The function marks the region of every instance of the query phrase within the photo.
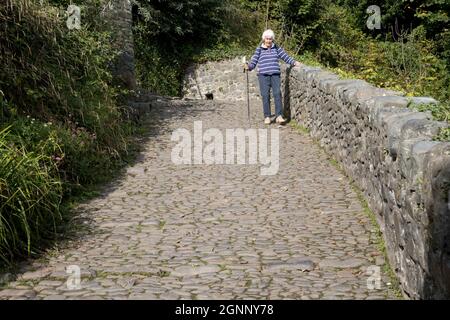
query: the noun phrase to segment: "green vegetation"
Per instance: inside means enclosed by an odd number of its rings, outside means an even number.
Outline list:
[[[300,133],[305,134],[309,134],[310,132],[310,130],[306,127],[301,125],[295,120],[291,120],[289,123],[290,126],[295,129]]]
[[[16,258],[31,255],[37,252],[63,230],[64,222],[68,220],[69,207],[75,196],[86,195],[93,186],[106,181],[127,161],[131,151],[129,138],[136,130],[136,125],[125,120],[125,110],[120,107],[120,96],[126,92],[112,85],[112,79],[108,66],[116,55],[110,44],[109,35],[96,17],[100,11],[102,0],[77,1],[84,12],[82,30],[69,30],[65,25],[66,18],[55,4],[65,5],[70,1],[44,1],[43,5],[29,0],[8,1],[0,6],[0,24],[5,27],[0,29],[0,62],[2,69],[0,76],[0,261],[6,265]]]
[[[238,0],[208,0],[192,1],[188,0],[158,1],[134,0],[136,7],[134,31],[137,76],[142,86],[150,88],[155,92],[165,95],[181,95],[182,79],[186,68],[190,63],[197,62],[213,61],[245,55],[250,57],[259,40],[262,28],[261,21],[261,15],[257,12],[252,13],[241,9]]]

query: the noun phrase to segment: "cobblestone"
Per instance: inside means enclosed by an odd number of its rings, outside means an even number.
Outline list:
[[[271,176],[260,176],[260,165],[176,165],[171,162],[171,152],[175,143],[171,141],[171,132],[184,127],[192,132],[194,121],[203,120],[203,129],[248,128],[243,104],[209,101],[170,100],[167,105],[160,104],[152,110],[147,125],[149,135],[139,159],[120,179],[107,186],[101,196],[78,206],[80,216],[87,221],[89,232],[80,231],[79,239],[49,255],[46,264],[17,277],[32,281],[25,286],[21,281],[12,282],[0,292],[0,299],[255,299],[367,299],[396,298],[385,283],[389,280],[381,267],[382,289],[367,290],[367,266],[384,264],[377,246],[369,242],[372,226],[350,184],[342,174],[328,162],[327,157],[308,135],[301,134],[289,126],[280,128],[280,161],[278,174]],[[74,275],[65,272],[68,265],[79,265],[83,281],[79,291],[68,288],[66,280]],[[252,128],[264,128],[260,103],[252,102]],[[37,294],[33,287],[41,289]]]

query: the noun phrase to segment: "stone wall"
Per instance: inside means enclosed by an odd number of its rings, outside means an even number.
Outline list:
[[[411,103],[437,103],[431,98],[407,98],[396,92],[376,88],[362,80],[339,80],[335,74],[304,65],[296,68],[284,69],[283,86],[284,94],[287,98],[285,107],[292,118],[309,129],[312,136],[341,163],[345,171],[363,191],[370,207],[376,215],[384,236],[391,265],[395,269],[405,293],[415,299],[450,298],[450,223],[449,200],[450,174],[450,144],[431,140],[441,127],[448,127],[446,123],[431,120],[431,113],[416,112],[406,107]]]
[[[184,79],[183,86],[184,97],[192,99],[206,99],[206,94],[212,93],[215,100],[244,101],[247,99],[246,92],[246,75],[243,71],[243,64],[241,58],[237,58],[218,62],[208,62],[204,64],[191,66],[187,71]],[[251,100],[260,100],[259,87],[256,73],[253,71],[249,73],[249,95]]]
[[[403,292],[414,299],[450,298],[450,224],[449,201],[450,171],[450,143],[432,141],[432,137],[437,133],[440,127],[447,127],[446,123],[431,120],[431,113],[416,112],[406,107],[411,101],[418,103],[436,103],[432,98],[407,98],[396,92],[380,89],[360,80],[341,80],[335,74],[304,65],[292,69],[283,64],[282,86],[285,114],[309,129],[312,136],[341,163],[345,171],[363,191],[371,209],[376,215],[385,240],[390,263],[400,280]],[[237,59],[194,66],[188,70],[185,80],[185,97],[202,99],[206,93],[213,93],[216,100],[245,101],[245,81],[241,59]],[[256,73],[249,72],[251,98],[260,99]]]
[[[112,41],[114,47],[120,51],[119,55],[114,64],[112,72],[115,80],[128,89],[135,89],[136,87],[135,69],[133,41],[131,0],[104,0],[105,6],[101,16],[103,18],[107,21],[112,33],[113,38]]]

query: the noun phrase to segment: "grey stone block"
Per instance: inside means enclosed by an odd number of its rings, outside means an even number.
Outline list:
[[[399,151],[401,155],[400,160],[400,166],[401,170],[408,180],[413,184],[419,183],[423,180],[423,176],[424,158],[427,152],[428,152],[435,146],[440,143],[433,141],[425,141],[420,138],[413,138],[415,139],[403,140]]]
[[[401,134],[403,126],[410,121],[425,120],[429,120],[429,115],[419,112],[403,112],[395,114],[385,118],[385,124],[388,134],[388,147],[391,155],[394,159],[397,158],[399,144],[401,140],[400,139]]]
[[[429,97],[412,97],[411,100],[414,104],[438,104],[438,101],[433,98]]]
[[[392,96],[384,96],[376,97],[374,98],[375,106],[376,107],[407,107],[409,103],[408,99],[403,97],[397,96]]]
[[[450,293],[450,207],[449,199],[450,185],[450,143],[440,143],[427,153],[424,161],[425,165],[424,174],[424,189],[425,207],[431,223],[427,232],[430,239],[430,247],[427,251],[427,257],[430,269],[429,278],[429,286],[425,288],[424,296],[440,299],[449,297]]]

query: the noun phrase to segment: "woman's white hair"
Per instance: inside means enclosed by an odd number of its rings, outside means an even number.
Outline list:
[[[273,39],[271,40],[275,40],[275,36],[274,32],[270,29],[268,29],[264,31],[262,35],[262,40],[263,40],[267,37]]]

